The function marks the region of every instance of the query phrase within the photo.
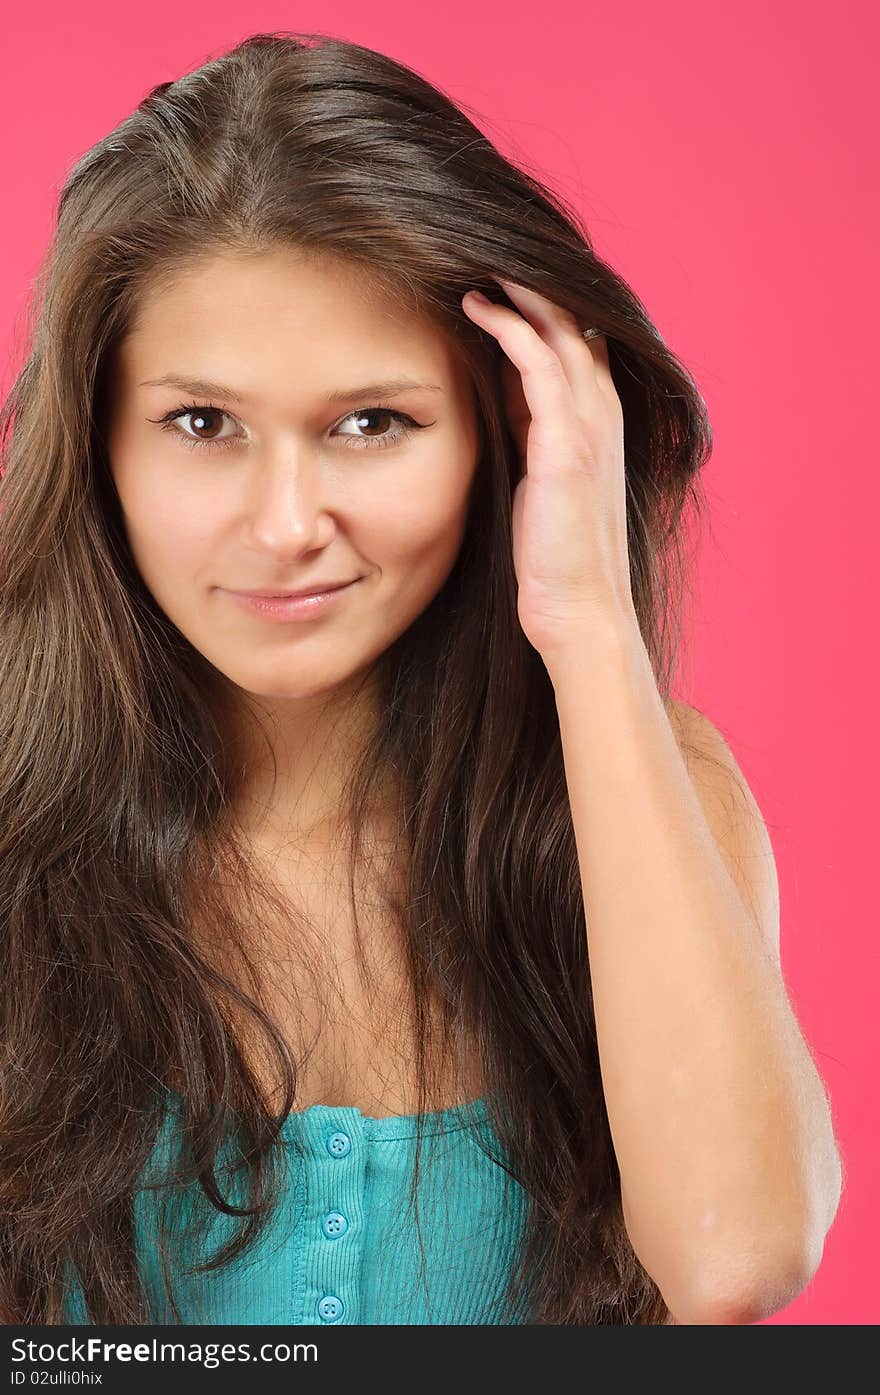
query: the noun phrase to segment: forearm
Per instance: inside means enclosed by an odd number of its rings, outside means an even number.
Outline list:
[[[719,852],[677,744],[638,631],[597,628],[548,668],[556,695],[567,783],[581,874],[600,1065],[611,1131],[621,1175],[625,1220],[634,1248],[675,1314],[699,1312],[701,1303],[767,1302],[771,1311],[791,1301],[818,1259],[827,1224],[827,1193],[816,1179],[816,1142],[834,1149],[825,1093],[788,1002],[783,982]]]

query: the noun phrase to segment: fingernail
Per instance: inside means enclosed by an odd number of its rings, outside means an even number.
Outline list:
[[[471,299],[481,304],[487,305],[492,304],[487,297],[477,290],[470,290],[467,294]]]

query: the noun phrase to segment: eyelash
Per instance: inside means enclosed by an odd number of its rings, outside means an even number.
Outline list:
[[[208,441],[189,436],[174,426],[176,420],[190,414],[214,412],[222,416],[232,416],[211,403],[190,403],[183,404],[157,419],[149,419],[179,438],[186,447],[207,450],[222,450],[234,445],[241,438],[231,437],[224,440]],[[361,407],[347,414],[341,421],[346,421],[351,417],[379,412],[386,412],[402,424],[396,432],[386,438],[370,438],[351,435],[346,443],[357,449],[370,448],[386,448],[404,439],[414,430],[421,430],[434,423],[419,423],[407,414],[382,406]]]

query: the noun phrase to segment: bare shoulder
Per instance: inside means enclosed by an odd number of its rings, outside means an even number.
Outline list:
[[[705,714],[683,702],[670,700],[666,705],[668,717],[690,777],[719,850],[747,908],[762,937],[775,964],[780,966],[780,912],[778,878],[773,848],[764,818],[746,778],[728,742],[716,726]]]

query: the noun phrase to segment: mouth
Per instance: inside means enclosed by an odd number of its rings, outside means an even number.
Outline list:
[[[343,588],[359,578],[354,578],[350,580],[329,581],[301,590],[284,590],[277,592],[266,589],[242,590],[236,590],[232,593],[259,599],[286,599],[301,598],[316,595]]]
[[[358,577],[349,582],[333,585],[322,590],[308,593],[271,595],[256,593],[228,591],[228,595],[251,613],[267,620],[286,621],[301,621],[316,618],[334,607],[362,581],[364,577]]]

